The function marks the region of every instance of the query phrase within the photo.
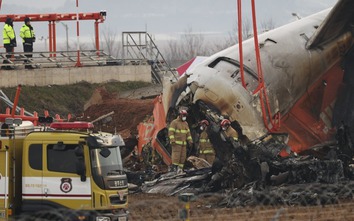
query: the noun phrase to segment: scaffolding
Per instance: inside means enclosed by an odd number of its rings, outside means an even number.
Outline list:
[[[162,84],[162,77],[167,76],[165,77],[173,78],[177,81],[177,73],[175,69],[171,68],[154,42],[150,34],[146,32],[122,32],[122,59],[127,60],[137,61],[135,60],[146,62],[151,65],[152,77],[154,83]],[[138,65],[135,63],[133,63],[133,65]]]

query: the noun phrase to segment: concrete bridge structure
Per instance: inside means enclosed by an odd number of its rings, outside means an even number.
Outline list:
[[[112,81],[126,82],[127,81],[137,81],[150,82],[152,81],[151,72],[151,65],[114,65],[112,66],[104,66],[62,67],[42,68],[28,69],[20,68],[12,70],[0,70],[0,88],[9,87],[15,87],[20,84],[22,85],[35,86],[58,85],[62,85],[73,84],[84,81],[91,83],[102,83]]]

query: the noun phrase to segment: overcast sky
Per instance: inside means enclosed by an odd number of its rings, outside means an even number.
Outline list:
[[[237,21],[237,0],[125,0],[79,0],[79,12],[98,12],[101,10],[107,10],[107,18],[105,22],[100,25],[100,30],[119,35],[124,31],[147,31],[154,36],[158,40],[177,36],[188,29],[211,36],[229,35]],[[295,17],[291,13],[297,13],[301,18],[333,6],[337,0],[256,0],[257,18],[258,22],[271,20],[276,27],[294,21]],[[2,0],[1,14],[22,14],[45,13],[77,13],[76,0]],[[80,36],[84,39],[93,39],[94,34],[93,21],[82,21],[80,24]],[[48,23],[42,22],[32,22],[38,38],[48,36]],[[66,22],[69,27],[69,33],[70,41],[75,41],[76,37],[76,22]],[[58,24],[57,28],[58,42],[65,41],[65,30],[64,26]],[[243,16],[250,18],[250,0],[242,1],[243,7]],[[15,30],[18,35],[21,23],[15,23]]]

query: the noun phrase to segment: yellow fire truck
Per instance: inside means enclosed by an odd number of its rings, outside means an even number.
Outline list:
[[[104,133],[93,133],[88,131],[93,125],[86,122],[62,122],[52,123],[50,127],[38,129],[24,128],[20,126],[24,124],[21,119],[8,118],[5,122],[7,126],[1,134],[0,141],[0,220],[23,218],[33,220],[37,218],[51,220],[88,220],[105,221],[116,220],[120,221],[127,220],[128,190],[127,176],[123,171],[122,161],[120,153],[120,146],[124,146],[124,142],[121,136]],[[86,129],[86,131],[78,131],[77,129]]]

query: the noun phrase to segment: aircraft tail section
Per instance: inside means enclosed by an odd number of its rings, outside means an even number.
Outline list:
[[[350,0],[339,0],[329,13],[323,22],[318,28],[312,37],[311,37],[306,46],[309,50],[317,47],[320,47],[333,40],[351,29],[354,22],[354,1]]]

